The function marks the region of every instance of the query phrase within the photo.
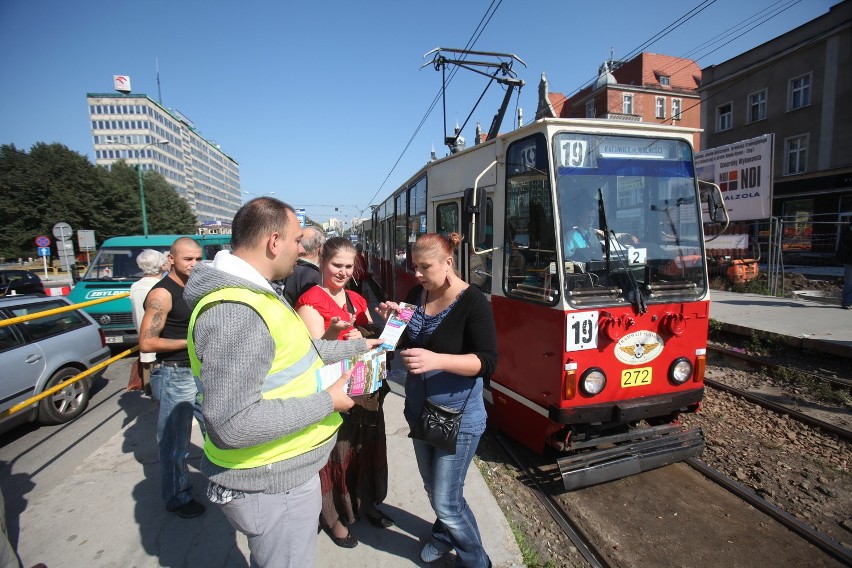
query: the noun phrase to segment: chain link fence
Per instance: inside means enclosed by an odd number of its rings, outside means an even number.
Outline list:
[[[724,234],[716,236],[719,228],[707,227],[707,249],[710,277],[722,277],[736,283],[732,276],[732,266],[737,267],[737,261],[747,264],[753,262],[764,277],[768,293],[775,296],[782,296],[791,291],[785,289],[788,276],[798,274],[809,280],[842,282],[843,268],[836,258],[840,229],[848,223],[846,219],[839,221],[836,213],[821,215],[809,213],[786,217],[773,217],[767,220],[736,222],[732,223]]]

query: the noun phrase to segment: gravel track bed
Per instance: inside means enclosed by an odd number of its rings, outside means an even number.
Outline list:
[[[852,541],[852,445],[828,434],[708,387],[700,413],[681,417],[686,426],[700,426],[705,433],[706,445],[702,459],[708,464],[756,491],[769,501],[851,549]],[[487,434],[482,438],[476,461],[504,513],[519,537],[527,566],[571,567],[587,565],[583,559],[524,482],[524,478],[493,438]],[[789,395],[793,394],[800,400],[808,398],[799,388],[780,385],[757,373],[709,364],[708,374],[740,388],[771,387]],[[831,366],[833,362],[823,359],[818,364],[822,367]]]

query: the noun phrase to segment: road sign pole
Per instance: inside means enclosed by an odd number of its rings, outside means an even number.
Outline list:
[[[44,272],[45,277],[44,278],[45,280],[49,280],[49,278],[47,268],[47,257],[42,255]]]

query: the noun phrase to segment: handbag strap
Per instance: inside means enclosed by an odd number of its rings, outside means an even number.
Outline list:
[[[460,411],[462,414],[465,409],[469,399],[472,393],[473,387],[471,387],[463,405]],[[429,399],[428,392],[428,378],[423,380],[424,385],[425,399]]]
[[[356,312],[356,310],[350,298],[348,290],[344,289],[344,293],[346,301],[347,307],[347,312],[353,316],[355,316]]]

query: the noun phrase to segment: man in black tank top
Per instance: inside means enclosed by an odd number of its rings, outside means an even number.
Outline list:
[[[206,507],[193,499],[186,461],[189,449],[193,415],[196,404],[197,387],[191,371],[187,346],[187,333],[191,312],[183,297],[184,288],[193,267],[203,257],[199,243],[188,237],[182,237],[173,242],[169,255],[172,265],[171,272],[152,288],[145,299],[145,312],[140,328],[139,347],[141,351],[157,353],[151,377],[152,394],[160,401],[157,435],[159,445],[162,491],[167,510],[183,518],[191,518],[202,514]]]

